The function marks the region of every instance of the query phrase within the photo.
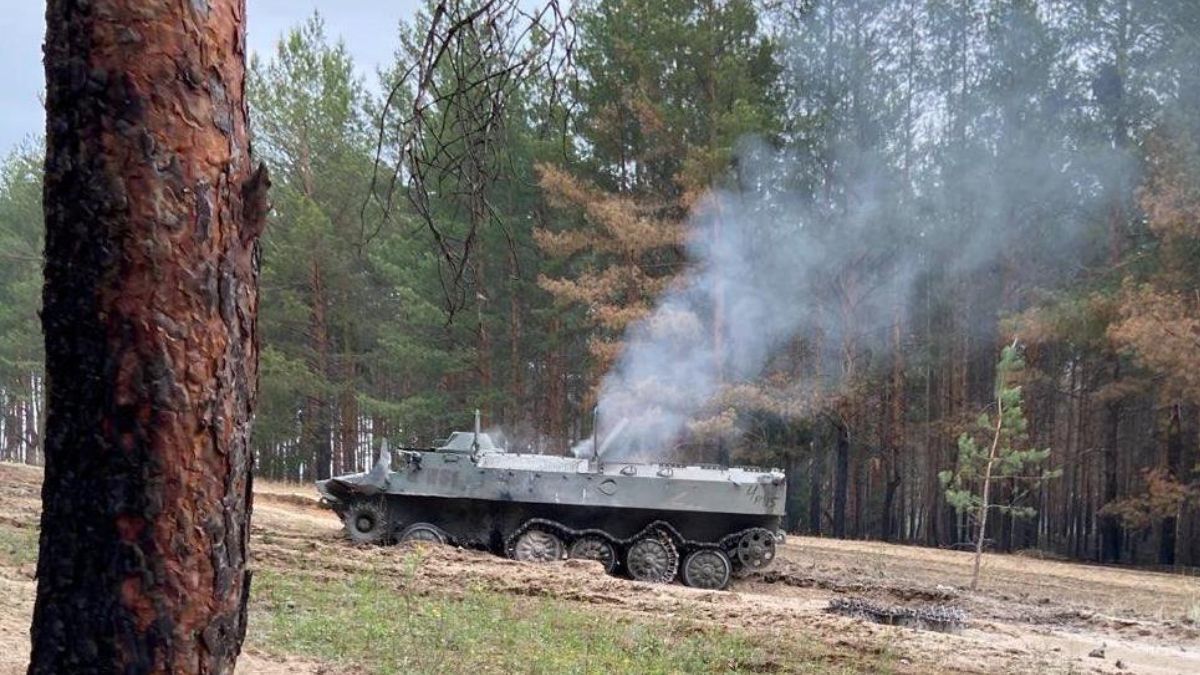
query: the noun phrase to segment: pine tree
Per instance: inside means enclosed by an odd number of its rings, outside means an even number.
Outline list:
[[[87,2],[53,0],[47,4],[46,69],[45,255],[42,325],[45,337],[47,422],[36,596],[31,629],[30,673],[121,672],[232,673],[246,632],[252,459],[249,436],[258,380],[258,242],[268,209],[266,168],[252,164],[245,91],[245,0],[210,0],[204,3]]]
[[[1135,361],[1152,372],[1162,381],[1155,394],[1166,412],[1164,461],[1146,472],[1144,492],[1110,504],[1109,514],[1123,516],[1128,523],[1141,524],[1131,514],[1139,513],[1159,523],[1159,564],[1176,564],[1179,519],[1196,500],[1196,491],[1200,489],[1200,469],[1185,466],[1184,407],[1200,406],[1200,298],[1196,297],[1200,282],[1197,266],[1197,253],[1200,249],[1200,191],[1197,187],[1200,159],[1195,132],[1199,125],[1181,125],[1173,132],[1161,128],[1150,138],[1151,167],[1146,186],[1140,191],[1141,205],[1148,217],[1148,226],[1157,244],[1152,271],[1140,279],[1131,274],[1125,279],[1117,304],[1118,318],[1108,329],[1111,339],[1134,354]]]
[[[759,30],[757,9],[746,1],[710,2],[687,0],[659,3],[636,0],[604,0],[580,7],[581,48],[578,59],[583,84],[576,119],[583,121],[578,131],[588,150],[572,167],[541,166],[540,183],[551,203],[561,209],[556,226],[540,228],[535,241],[548,256],[570,262],[562,277],[542,277],[538,283],[560,303],[582,306],[591,329],[587,337],[594,386],[620,351],[624,329],[647,314],[653,302],[683,265],[684,219],[700,195],[713,186],[735,185],[738,179],[734,157],[735,143],[749,134],[770,138],[779,130],[781,111],[774,43]]]
[[[42,149],[30,143],[12,152],[0,165],[0,310],[0,427],[0,458],[9,461],[37,463],[39,459],[44,358],[41,336],[38,330],[37,313],[40,307],[42,233]]]
[[[1029,448],[1026,418],[1022,406],[1021,386],[1016,382],[1025,365],[1015,340],[1012,345],[1004,348],[996,370],[996,413],[983,415],[976,421],[977,433],[963,432],[958,439],[958,460],[955,470],[940,472],[939,478],[945,488],[947,500],[957,511],[968,513],[976,524],[975,555],[971,583],[971,590],[977,589],[989,513],[993,510],[1017,517],[1033,517],[1037,510],[1022,502],[1025,494],[1056,474],[1040,468],[1050,456],[1050,449]],[[993,486],[1001,482],[1020,486],[1007,503],[997,503],[992,494]]]
[[[288,442],[287,428],[277,429],[274,420],[299,416],[301,421],[297,455],[289,472],[302,468],[308,477],[324,478],[348,462],[340,430],[357,422],[355,387],[357,333],[371,328],[362,311],[371,307],[368,278],[356,260],[363,227],[358,216],[365,198],[364,180],[370,169],[370,138],[363,112],[364,94],[343,44],[329,45],[321,18],[317,14],[282,38],[270,63],[253,63],[250,92],[261,151],[274,170],[276,185],[272,225],[265,240],[263,327],[271,348],[264,353],[264,417],[269,418],[258,438],[282,445]],[[290,375],[300,375],[285,383],[276,379]]]

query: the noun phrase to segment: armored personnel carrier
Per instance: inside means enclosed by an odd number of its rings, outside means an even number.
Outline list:
[[[331,478],[316,483],[323,502],[342,518],[347,536],[355,542],[374,543],[421,540],[486,550],[519,560],[536,562],[575,558],[598,560],[609,573],[621,573],[639,581],[669,583],[678,577],[685,585],[708,589],[726,588],[732,575],[764,568],[773,560],[785,502],[785,476],[780,470],[658,463],[605,462],[598,456],[587,458],[511,453],[493,444],[491,437],[477,431],[456,432],[437,448],[389,450],[385,441],[375,466],[368,472]]]

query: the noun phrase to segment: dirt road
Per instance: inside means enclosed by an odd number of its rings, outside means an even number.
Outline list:
[[[416,568],[397,548],[351,547],[339,537],[339,524],[331,513],[317,508],[312,493],[303,487],[264,485],[257,488],[253,530],[253,565],[259,569],[303,570],[308,574],[337,575],[366,570],[395,577],[391,582],[417,585],[425,592],[453,595],[470,586],[523,596],[540,596],[643,617],[683,617],[786,640],[819,640],[846,657],[847,666],[854,669],[854,654],[889,652],[899,672],[1200,673],[1200,579],[1010,556],[986,555],[980,593],[962,590],[969,574],[970,554],[874,543],[794,538],[784,545],[774,570],[739,581],[727,592],[709,592],[684,587],[641,584],[600,574],[596,565],[568,561],[560,564],[530,565],[448,547],[423,548]],[[971,616],[965,630],[952,634],[881,625],[824,611],[831,598],[852,596],[895,605],[941,604],[962,608]],[[25,563],[0,565],[0,591],[9,600],[0,606],[0,673],[22,672],[28,649],[27,627],[34,593],[32,556]],[[0,527],[29,532],[37,525],[39,470],[0,464]],[[336,673],[329,665],[267,652],[255,643],[253,629],[239,673]]]

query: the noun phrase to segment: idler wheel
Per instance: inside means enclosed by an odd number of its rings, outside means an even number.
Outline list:
[[[599,535],[584,535],[571,544],[569,551],[569,557],[575,559],[593,560],[601,563],[607,573],[611,574],[615,569],[617,561],[615,549],[609,541]]]
[[[682,576],[685,584],[692,587],[713,590],[719,590],[724,588],[728,585],[732,571],[732,563],[728,555],[719,549],[700,549],[691,553],[685,558],[682,568]]]
[[[653,583],[669,583],[675,576],[678,565],[678,556],[674,544],[663,535],[643,537],[634,542],[626,552],[626,568],[633,579]]]
[[[447,543],[447,536],[440,528],[428,523],[419,522],[409,526],[400,534],[399,541],[404,542],[412,542],[416,541],[443,544]]]
[[[530,562],[547,562],[560,560],[564,557],[565,547],[562,540],[556,535],[548,531],[536,528],[531,528],[520,534],[513,545],[512,556],[515,560]]]
[[[771,563],[775,555],[775,537],[770,531],[760,528],[756,528],[744,534],[738,542],[736,550],[736,556],[746,572],[761,570]]]
[[[357,500],[349,506],[343,516],[343,520],[346,533],[349,539],[358,543],[383,543],[387,541],[390,530],[387,512],[385,505],[381,500]]]

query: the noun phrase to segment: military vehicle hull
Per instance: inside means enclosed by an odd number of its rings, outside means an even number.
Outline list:
[[[404,449],[397,453],[394,470],[392,454],[385,449],[372,471],[318,482],[323,502],[342,517],[349,539],[369,543],[427,540],[481,549],[522,560],[547,561],[568,557],[589,558],[601,562],[610,573],[622,573],[642,581],[667,582],[678,578],[687,584],[705,588],[725,588],[732,574],[764,568],[773,558],[785,501],[785,480],[780,470],[608,462],[574,458],[490,452]]]

